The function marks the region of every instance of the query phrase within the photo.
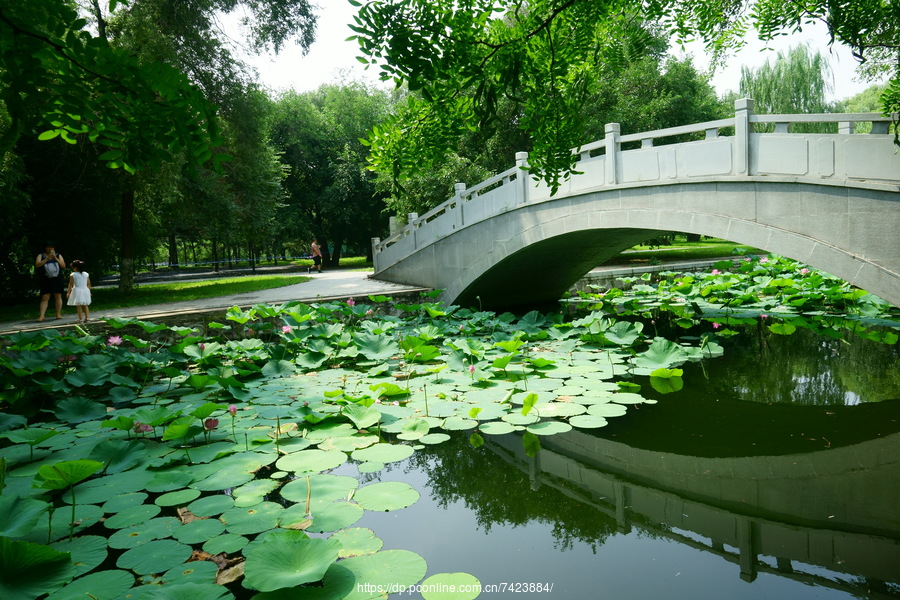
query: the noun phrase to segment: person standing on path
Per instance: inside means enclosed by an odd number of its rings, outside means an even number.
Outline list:
[[[91,303],[91,284],[88,273],[84,271],[84,262],[80,260],[74,260],[71,264],[73,271],[70,276],[68,287],[66,294],[68,301],[68,306],[76,306],[77,318],[76,323],[86,323],[89,319],[89,306]]]
[[[321,273],[323,256],[321,252],[321,248],[317,242],[317,238],[314,238],[311,245],[311,252],[315,267],[317,271]]]
[[[43,253],[38,254],[35,260],[35,268],[38,273],[40,284],[40,310],[38,320],[40,322],[45,320],[45,314],[48,307],[50,296],[54,297],[57,320],[62,317],[62,296],[64,289],[64,282],[62,272],[66,265],[63,257],[56,253],[54,243],[47,242]]]

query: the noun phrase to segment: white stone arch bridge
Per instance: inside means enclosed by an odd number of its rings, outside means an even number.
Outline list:
[[[577,170],[553,196],[545,183],[527,175],[527,153],[519,153],[514,167],[472,187],[457,183],[454,197],[424,215],[409,214],[408,224],[385,239],[373,239],[374,279],[444,290],[440,299],[449,303],[497,309],[554,302],[587,272],[623,250],[668,230],[719,237],[799,260],[834,275],[900,306],[900,153],[889,130],[891,118],[872,114],[756,115],[751,99],[740,99],[733,118],[623,136],[617,124],[608,124],[605,138],[579,148]],[[837,134],[793,133],[792,126],[798,123],[838,123]],[[657,139],[694,133],[703,140],[656,146]],[[871,122],[871,133],[854,133],[855,125]]]

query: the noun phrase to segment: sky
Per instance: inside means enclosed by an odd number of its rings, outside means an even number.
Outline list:
[[[319,0],[322,6],[316,9],[319,18],[316,39],[308,54],[304,56],[297,45],[290,44],[277,56],[243,56],[259,73],[261,83],[275,92],[290,89],[302,92],[313,90],[324,84],[348,80],[360,80],[379,85],[377,75],[376,68],[365,69],[357,59],[359,47],[355,41],[346,41],[353,33],[347,24],[352,23],[356,8],[345,0]],[[764,44],[755,38],[749,40],[745,48],[727,61],[725,66],[714,73],[711,82],[719,95],[738,88],[742,64],[756,69],[768,59],[774,60],[777,51],[783,52],[800,43],[810,43],[812,48],[818,48],[829,58],[834,76],[834,89],[829,100],[845,99],[866,89],[871,83],[855,81],[854,72],[856,63],[847,47],[835,45],[828,49],[825,26],[804,28],[803,34],[782,37],[770,45],[771,50],[766,50]],[[686,49],[694,58],[694,64],[705,71],[708,67],[708,60],[699,44],[691,44]],[[223,26],[234,40],[241,37],[236,28],[237,15],[223,19]]]

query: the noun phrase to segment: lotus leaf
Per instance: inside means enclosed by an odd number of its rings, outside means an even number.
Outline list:
[[[590,414],[585,415],[578,415],[569,419],[569,424],[578,428],[598,428],[606,426],[609,422],[603,417]]]
[[[163,494],[155,499],[154,503],[160,507],[175,506],[183,506],[199,497],[201,493],[199,490],[193,489],[186,489]]]
[[[70,535],[70,524],[75,523],[72,532],[76,533],[95,525],[103,518],[103,512],[100,507],[92,505],[79,505],[75,507],[74,521],[71,509],[67,507],[54,511],[48,523],[46,519],[39,519],[37,526],[24,538],[30,541],[46,542],[47,540],[54,541]]]
[[[23,537],[29,533],[37,524],[39,520],[50,507],[47,503],[35,499],[21,498],[14,496],[5,495],[0,497],[0,535],[12,538]]]
[[[646,399],[636,393],[624,392],[622,393],[613,394],[611,398],[611,402],[622,404],[638,404],[646,402]]]
[[[119,570],[107,570],[91,574],[77,579],[49,596],[47,600],[83,600],[87,598],[92,598],[98,600],[113,600],[119,597],[133,586],[135,580],[133,575],[125,571]]]
[[[460,417],[450,416],[444,421],[442,428],[448,431],[466,430],[475,428],[478,424],[478,422],[474,420]]]
[[[56,590],[75,576],[76,572],[69,553],[58,551],[50,547],[25,541],[14,541],[5,537],[0,537],[0,597],[12,599],[31,599]]]
[[[355,582],[377,582],[386,588],[390,586],[395,586],[408,588],[420,581],[427,571],[426,561],[419,555],[406,550],[386,550],[367,555],[352,557],[341,561],[336,565],[353,573]],[[324,582],[326,588],[337,583],[330,579],[337,579],[341,576],[338,571],[329,569]],[[349,599],[370,597],[349,593],[342,597]]]
[[[356,478],[342,475],[318,474],[299,478],[284,485],[280,493],[283,498],[292,502],[305,504],[308,496],[312,505],[348,499],[352,493],[358,488],[359,483]]]
[[[235,507],[250,507],[262,501],[265,496],[281,485],[281,484],[270,479],[256,479],[240,487],[233,490],[232,495],[235,499]]]
[[[536,404],[533,409],[539,416],[547,418],[558,417],[570,417],[585,413],[586,409],[584,405],[568,402],[551,402]]]
[[[104,523],[107,528],[114,529],[119,529],[142,523],[158,515],[162,510],[160,506],[147,504],[140,505],[127,508],[108,518]]]
[[[340,530],[334,533],[330,538],[339,540],[341,544],[341,548],[339,551],[339,558],[348,558],[354,556],[359,556],[373,554],[381,549],[384,541],[377,537],[371,529],[359,527]]]
[[[54,414],[61,422],[73,424],[100,419],[106,415],[106,406],[95,401],[80,397],[70,397],[57,403]]]
[[[221,553],[231,554],[240,551],[248,542],[247,538],[243,536],[229,533],[217,536],[207,540],[203,545],[203,550],[208,553],[214,555]]]
[[[379,511],[386,511],[402,509],[415,503],[420,497],[420,493],[405,482],[380,482],[360,488],[354,495],[354,500],[366,510]]]
[[[178,541],[187,544],[198,544],[223,533],[225,529],[225,524],[216,519],[208,518],[189,522],[176,529],[173,533],[172,537]]]
[[[378,442],[380,438],[376,435],[352,435],[354,436],[328,438],[318,444],[318,448],[322,450],[339,450],[345,452],[351,452],[355,450],[368,447]]]
[[[89,535],[55,542],[50,546],[61,552],[67,552],[71,554],[71,560],[76,569],[75,577],[79,577],[89,572],[104,562],[108,554],[107,547],[107,540],[99,536]]]
[[[313,449],[311,450],[304,450],[284,456],[277,461],[276,465],[278,469],[293,472],[299,474],[317,473],[335,468],[342,464],[348,459],[344,452],[333,450],[326,451],[324,450]]]
[[[151,448],[144,442],[137,440],[119,440],[111,439],[102,441],[95,446],[88,458],[99,461],[106,464],[104,471],[109,474],[113,474],[128,470],[144,462],[152,455]]]
[[[503,435],[515,431],[515,426],[505,421],[495,421],[482,424],[479,429],[482,433],[492,435]]]
[[[441,573],[430,576],[422,582],[422,594],[423,600],[472,600],[480,595],[481,583],[476,577],[468,573]]]
[[[124,569],[129,569],[140,575],[164,572],[186,561],[191,555],[191,547],[173,540],[153,540],[125,552],[117,559],[117,567]]]
[[[262,591],[270,591],[292,587],[321,580],[324,576],[326,571],[337,558],[341,543],[337,540],[309,539],[303,532],[285,531],[271,534],[260,544],[248,551],[245,566],[245,586]]]
[[[223,493],[214,495],[203,497],[189,504],[187,508],[194,514],[201,517],[210,516],[217,516],[234,507],[234,499],[230,496]]]
[[[246,535],[259,533],[277,527],[281,518],[284,508],[280,505],[273,502],[262,502],[252,507],[246,508],[234,508],[224,512],[219,518],[225,523],[227,532],[235,534]]]
[[[117,549],[131,549],[153,540],[169,538],[180,525],[180,521],[173,517],[159,517],[128,527],[120,529],[110,536],[108,540],[109,547]]]
[[[364,514],[364,509],[354,502],[334,502],[330,503],[321,503],[312,508],[311,513],[312,523],[305,527],[306,531],[319,533],[332,532],[345,528],[357,522]],[[281,525],[286,528],[301,522],[306,518],[305,505],[299,504],[285,510]]]
[[[383,463],[394,462],[404,460],[413,454],[413,447],[403,444],[399,444],[379,443],[364,449],[354,451],[351,455],[352,459],[365,462],[379,462]]]
[[[526,430],[531,433],[538,435],[553,435],[570,431],[573,427],[567,423],[559,421],[542,421],[527,426]]]

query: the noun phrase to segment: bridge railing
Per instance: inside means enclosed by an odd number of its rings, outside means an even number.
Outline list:
[[[571,150],[577,157],[577,172],[566,178],[555,193],[544,181],[528,176],[527,153],[517,153],[514,167],[471,187],[458,183],[453,197],[421,216],[412,212],[407,217],[407,224],[384,240],[372,238],[376,273],[418,250],[463,228],[524,204],[546,201],[595,190],[671,183],[723,177],[788,176],[813,180],[897,181],[900,170],[900,158],[894,155],[889,127],[898,115],[887,117],[872,113],[786,114],[755,115],[751,98],[736,101],[735,117],[621,136],[619,123],[606,124],[605,138]],[[838,134],[792,133],[792,124],[837,123]],[[675,144],[656,145],[658,139],[692,135],[699,139]],[[871,135],[854,134],[857,123],[871,123]],[[774,132],[757,133],[756,126],[773,126]],[[623,150],[623,145],[630,146],[640,143],[640,147]],[[728,129],[730,135],[723,135],[722,129]]]

